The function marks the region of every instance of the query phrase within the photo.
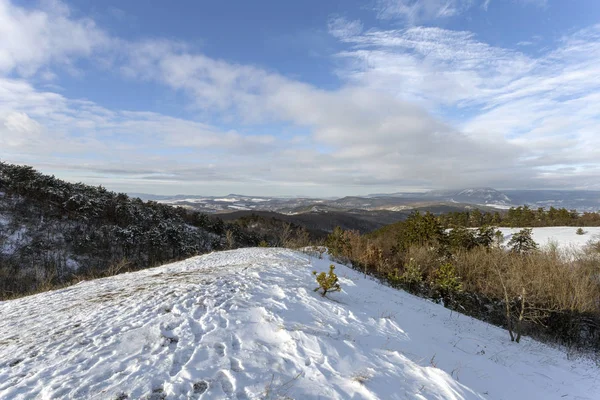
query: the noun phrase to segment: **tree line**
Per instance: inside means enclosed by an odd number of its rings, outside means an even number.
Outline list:
[[[440,216],[440,222],[447,227],[473,227],[490,226],[513,227],[536,227],[559,226],[600,226],[600,212],[586,212],[580,213],[575,210],[568,210],[564,208],[559,208],[551,207],[547,209],[543,207],[535,209],[525,206],[513,207],[504,212],[488,212],[477,209],[466,211],[449,212]]]

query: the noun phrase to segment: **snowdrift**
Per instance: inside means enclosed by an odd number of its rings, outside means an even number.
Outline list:
[[[432,399],[600,399],[600,370],[589,361],[568,359],[566,353],[526,338],[521,344],[510,343],[504,330],[450,311],[437,304],[383,286],[346,267],[336,266],[343,291],[324,298],[312,291],[316,286],[311,270],[326,271],[330,262],[283,249],[246,249],[206,255],[157,268],[83,283],[66,289],[0,303],[0,399],[64,398],[107,399]]]

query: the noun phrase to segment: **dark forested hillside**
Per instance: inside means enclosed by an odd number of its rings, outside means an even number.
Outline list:
[[[109,191],[102,187],[94,187],[79,183],[73,184],[42,174],[27,166],[17,166],[0,162],[0,299],[38,290],[43,286],[53,286],[69,282],[78,277],[103,276],[118,270],[143,268],[217,249],[258,245],[264,238],[234,223],[226,223],[217,218],[209,218],[204,214],[129,197]]]
[[[568,210],[564,208],[559,208],[551,207],[548,209],[541,207],[535,209],[525,206],[513,207],[504,212],[487,212],[476,209],[470,211],[454,212],[449,212],[439,216],[440,222],[445,226],[450,228],[457,227],[479,227],[489,225],[493,225],[507,227],[520,227],[573,226],[600,226],[600,212],[584,212],[580,213],[575,210]]]
[[[243,223],[261,221],[277,221],[280,223],[284,221],[293,225],[301,226],[307,229],[314,238],[323,238],[333,231],[335,227],[340,227],[347,230],[356,230],[362,233],[370,232],[389,223],[404,219],[410,214],[406,213],[383,211],[379,212],[375,211],[349,212],[312,212],[293,214],[284,214],[267,211],[239,211],[234,212],[218,214],[219,217],[226,221],[236,221]]]

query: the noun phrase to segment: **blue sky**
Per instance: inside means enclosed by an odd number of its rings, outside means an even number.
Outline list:
[[[104,1],[0,1],[0,160],[31,165],[65,179],[103,185],[116,191],[218,195],[232,192],[259,195],[303,195],[326,196],[461,187],[600,189],[600,2],[589,0],[479,0],[267,1],[192,2]]]

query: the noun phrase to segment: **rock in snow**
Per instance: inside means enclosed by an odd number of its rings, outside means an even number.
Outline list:
[[[526,338],[521,344],[511,343],[505,330],[447,310],[441,306],[379,284],[346,267],[336,267],[343,291],[324,298],[312,291],[316,285],[311,270],[326,271],[330,262],[283,249],[246,249],[206,255],[157,268],[86,282],[61,290],[0,303],[0,399],[65,398],[104,399],[416,399],[590,399],[600,398],[600,370],[586,359],[569,360],[565,352]]]

